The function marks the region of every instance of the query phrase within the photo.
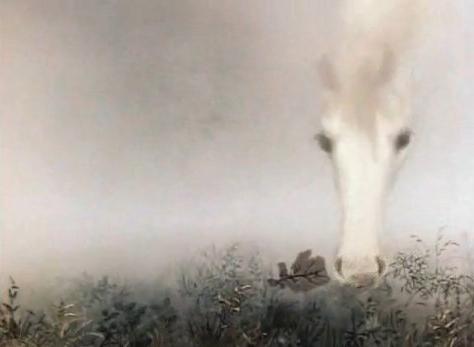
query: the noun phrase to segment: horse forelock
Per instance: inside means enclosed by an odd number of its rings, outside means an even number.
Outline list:
[[[358,2],[348,2],[343,14],[344,20],[344,26],[340,33],[340,37],[330,57],[337,87],[330,94],[331,102],[338,110],[337,114],[345,122],[372,136],[379,117],[396,117],[401,106],[393,108],[393,99],[397,103],[406,103],[396,89],[401,87],[395,83],[400,73],[400,62],[409,50],[415,38],[423,8],[424,0],[388,0],[384,2],[369,0]]]

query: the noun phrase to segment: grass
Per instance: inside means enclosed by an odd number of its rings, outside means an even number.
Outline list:
[[[175,284],[170,290],[158,284],[152,288],[155,294],[146,299],[127,286],[113,281],[106,277],[96,279],[86,275],[73,281],[55,301],[55,305],[42,311],[33,311],[21,306],[21,288],[13,279],[0,311],[0,346],[63,347],[88,347],[241,346],[432,346],[474,346],[474,284],[472,278],[445,264],[445,251],[459,246],[454,242],[446,241],[441,234],[431,248],[417,237],[413,237],[414,248],[396,254],[380,286],[363,291],[339,285],[328,278],[322,257],[312,257],[310,252],[300,253],[289,271],[284,263],[279,263],[279,278],[275,279],[271,269],[266,266],[258,252],[245,251],[235,244],[223,249],[209,248],[193,265],[181,271]]]

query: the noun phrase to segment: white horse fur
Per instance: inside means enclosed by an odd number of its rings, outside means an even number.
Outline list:
[[[342,206],[341,240],[335,264],[336,275],[340,281],[360,287],[372,286],[384,271],[385,266],[378,239],[383,226],[384,201],[398,168],[403,161],[411,138],[410,123],[410,102],[409,74],[402,63],[407,54],[424,11],[424,4],[416,0],[348,0],[342,8],[343,25],[336,48],[321,61],[320,73],[324,91],[323,100],[322,131],[318,136],[321,146],[329,155],[334,166],[336,182]]]

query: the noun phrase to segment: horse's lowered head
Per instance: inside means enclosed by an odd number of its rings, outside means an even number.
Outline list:
[[[347,70],[337,69],[338,63],[324,58],[320,65],[320,73],[324,91],[322,122],[322,130],[316,137],[322,150],[327,153],[334,167],[336,185],[339,192],[342,209],[341,238],[335,262],[336,277],[341,281],[359,287],[372,286],[385,271],[385,261],[380,249],[378,237],[383,227],[384,201],[396,173],[405,156],[412,139],[412,133],[409,127],[410,112],[405,94],[397,92],[397,72],[394,54],[386,47],[380,47],[374,59],[354,59],[362,63]]]

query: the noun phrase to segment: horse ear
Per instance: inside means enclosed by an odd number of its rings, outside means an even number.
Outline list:
[[[319,62],[318,71],[319,69],[319,75],[321,80],[324,87],[331,91],[336,91],[339,87],[339,83],[333,67],[327,56],[323,56]]]

